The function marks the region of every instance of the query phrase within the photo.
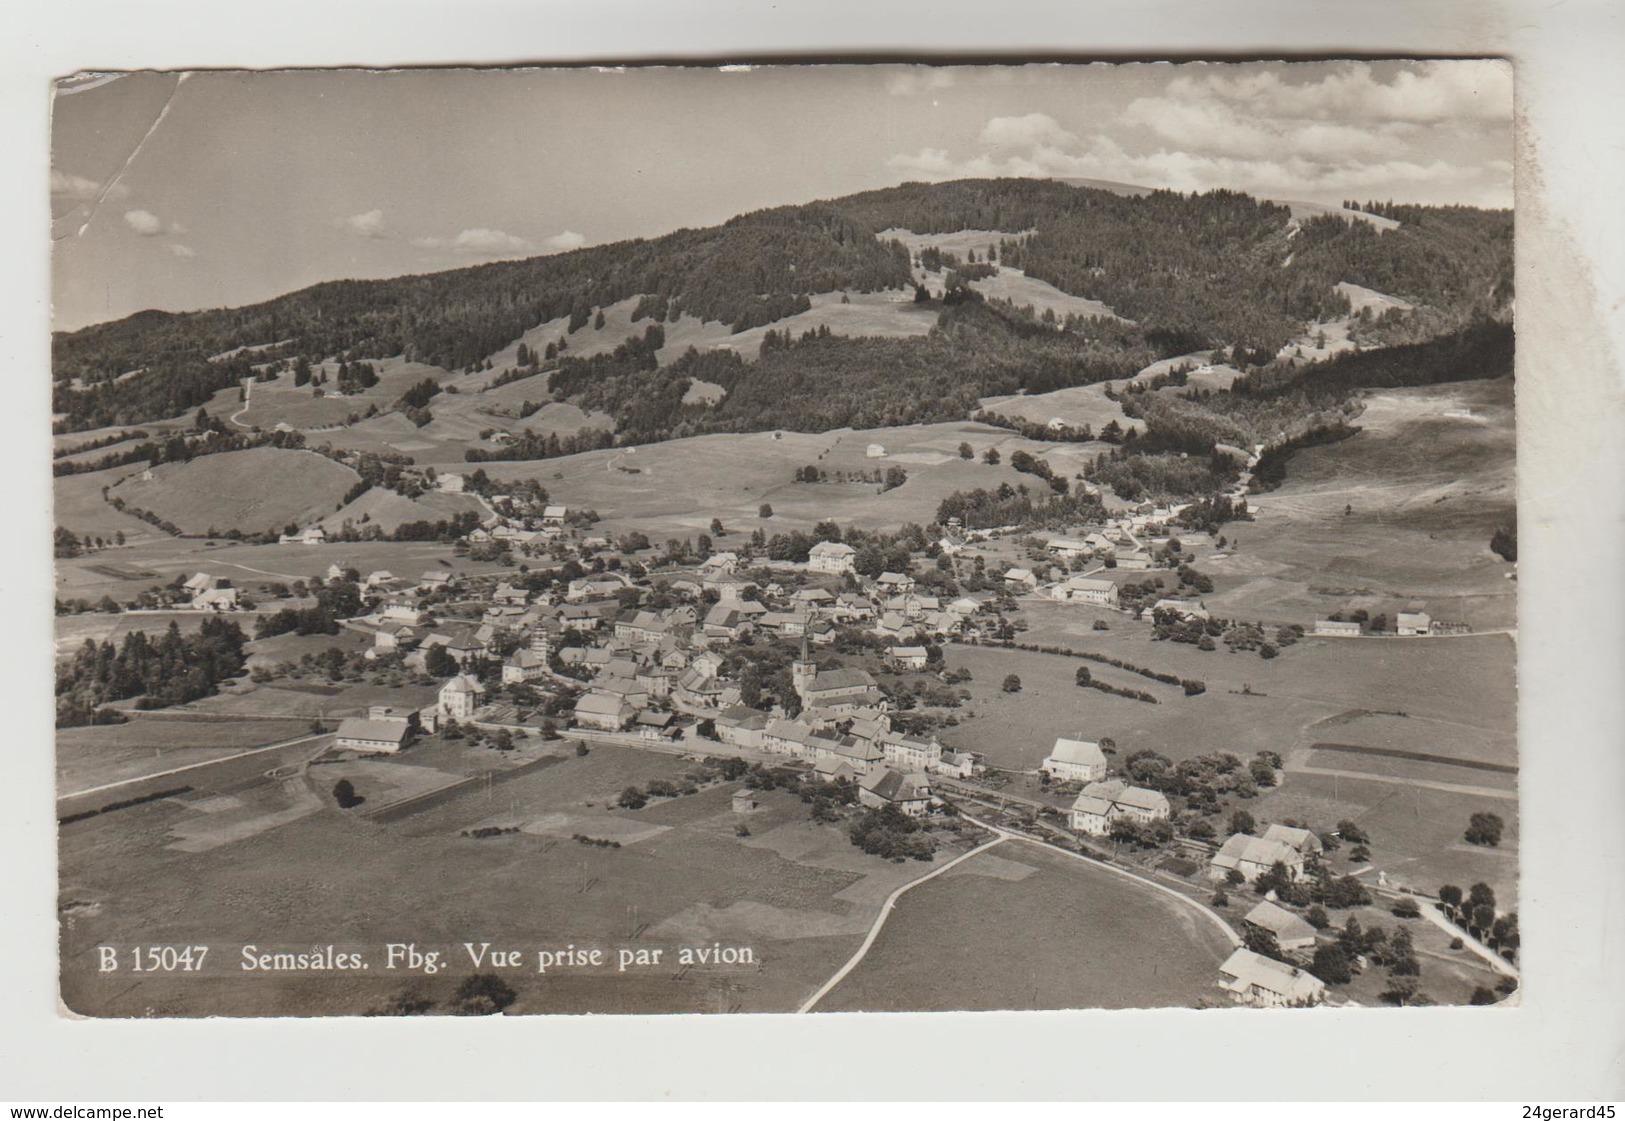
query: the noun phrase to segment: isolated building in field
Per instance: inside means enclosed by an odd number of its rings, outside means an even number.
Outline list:
[[[437,474],[436,481],[436,489],[443,492],[452,493],[462,493],[465,488],[465,480],[463,476],[453,473]]]
[[[871,443],[867,445],[865,454],[867,458],[884,458],[887,454],[885,447],[881,444],[877,443]]]
[[[1362,632],[1361,624],[1355,621],[1326,619],[1317,619],[1314,623],[1313,632],[1316,636],[1337,637],[1359,637]]]
[[[1425,611],[1417,610],[1398,612],[1396,624],[1398,634],[1402,636],[1430,636],[1432,619]]]
[[[1256,1007],[1305,1007],[1319,1004],[1324,999],[1325,985],[1319,978],[1296,967],[1263,956],[1244,948],[1237,948],[1220,968],[1222,978],[1218,986],[1229,993],[1234,1001]]]
[[[411,728],[407,720],[377,719],[353,717],[342,721],[336,734],[335,747],[341,749],[385,753],[397,753],[404,747],[410,738]]]
[[[1078,576],[1073,576],[1054,587],[1054,599],[1066,602],[1079,602],[1114,608],[1119,604],[1119,587],[1111,581]]]
[[[1057,738],[1049,756],[1042,761],[1041,770],[1057,780],[1066,781],[1095,782],[1104,779],[1107,769],[1107,761],[1098,742]]]

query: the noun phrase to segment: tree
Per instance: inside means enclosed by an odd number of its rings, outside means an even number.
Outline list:
[[[710,535],[716,538],[721,538],[726,536],[727,532],[719,518],[713,518],[710,524]]]
[[[958,453],[961,459],[970,460],[974,459],[974,451],[971,446],[966,442],[962,442],[958,447]]]
[[[1324,943],[1317,946],[1308,971],[1321,980],[1329,984],[1345,984],[1353,980],[1353,967],[1349,956],[1341,946],[1336,943]]]
[[[1019,693],[1022,688],[1022,683],[1020,677],[1015,674],[1010,674],[1004,679],[1001,687],[1003,692],[1008,693]]]
[[[1465,833],[1466,843],[1491,847],[1498,847],[1504,828],[1504,823],[1498,815],[1491,813],[1475,813],[1470,816],[1469,825]]]
[[[461,982],[454,994],[453,1009],[456,1015],[491,1015],[501,1013],[517,999],[517,993],[498,975],[491,973],[482,973],[469,976]]]
[[[1441,904],[1448,908],[1452,916],[1460,906],[1464,898],[1462,889],[1452,884],[1447,884],[1440,887],[1438,895]]]
[[[907,480],[906,470],[899,466],[891,466],[886,471],[884,476],[883,489],[889,491],[902,486]]]
[[[996,466],[1000,464],[1001,460],[1000,453],[994,448],[989,448],[983,455],[983,463],[990,466]]]
[[[765,519],[773,517],[774,513],[773,508],[771,504],[763,502],[760,506],[758,511],[759,517]]]
[[[1089,687],[1092,681],[1092,673],[1088,666],[1079,666],[1075,673],[1075,683],[1080,687]]]
[[[621,792],[617,804],[623,808],[637,811],[647,805],[648,798],[637,786],[628,786]]]
[[[341,809],[349,809],[360,804],[364,799],[357,794],[352,783],[347,779],[340,779],[333,789],[333,796]]]
[[[1330,924],[1330,920],[1324,908],[1316,904],[1310,906],[1305,912],[1304,918],[1315,930],[1325,930]]]
[[[1337,823],[1336,830],[1340,837],[1351,844],[1370,844],[1370,838],[1357,824],[1345,818]]]
[[[1239,809],[1232,813],[1229,822],[1229,826],[1231,834],[1251,834],[1256,827],[1255,819],[1247,810]]]
[[[1497,1004],[1500,999],[1492,989],[1482,986],[1478,986],[1473,990],[1468,1003],[1473,1006],[1485,1006]]]

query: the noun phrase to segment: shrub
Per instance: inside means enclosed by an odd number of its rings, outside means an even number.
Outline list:
[[[623,808],[637,811],[647,805],[648,798],[637,786],[628,786],[621,793],[616,803]]]
[[[1465,840],[1471,844],[1492,847],[1498,846],[1503,833],[1504,823],[1498,815],[1491,813],[1476,813],[1471,815],[1468,828],[1465,833]]]
[[[364,799],[357,794],[352,783],[347,779],[340,779],[335,785],[333,792],[335,800],[341,809],[349,809],[362,803]]]

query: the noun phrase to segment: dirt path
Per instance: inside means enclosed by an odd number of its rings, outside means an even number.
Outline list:
[[[61,802],[75,798],[110,792],[124,787],[201,769],[221,765],[323,738],[331,733],[305,735],[277,743],[214,759],[116,781],[87,789],[59,795],[57,801]]]
[[[963,862],[1004,842],[1009,835],[1001,834],[989,841],[897,888],[887,897],[863,942],[855,954],[797,1010],[798,1015],[809,1012],[860,964],[874,944],[897,901],[905,892],[946,872]]]

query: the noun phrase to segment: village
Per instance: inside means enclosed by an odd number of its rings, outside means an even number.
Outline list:
[[[1229,929],[1234,948],[1213,982],[1222,999],[1256,1006],[1359,1002],[1343,989],[1370,959],[1390,965],[1388,1003],[1416,997],[1410,935],[1373,947],[1354,920],[1337,927],[1324,909],[1394,904],[1402,919],[1421,915],[1410,886],[1387,886],[1385,872],[1362,880],[1360,830],[1348,821],[1254,823],[1244,801],[1284,780],[1280,752],[1262,749],[1249,759],[1217,750],[1176,768],[1152,749],[1118,755],[1112,718],[1076,701],[1075,732],[1054,738],[1036,769],[1013,768],[978,749],[974,718],[958,716],[969,671],[951,669],[945,650],[1023,648],[1024,610],[1083,610],[1098,633],[1120,618],[1150,626],[1152,638],[1276,654],[1265,625],[1216,619],[1203,602],[1197,552],[1222,558],[1223,538],[1180,528],[1181,508],[1144,504],[1046,538],[1021,529],[965,530],[957,522],[887,538],[882,571],[859,573],[860,551],[831,522],[789,544],[723,529],[661,548],[635,533],[614,540],[594,532],[595,517],[531,496],[488,492],[489,515],[456,542],[455,556],[480,559],[483,572],[438,565],[410,575],[346,566],[342,540],[325,547],[338,559],[310,581],[242,589],[229,577],[200,572],[142,600],[149,607],[221,616],[254,609],[261,635],[289,629],[310,604],[346,606],[332,628],[364,643],[357,652],[254,669],[260,685],[288,675],[415,682],[435,690],[427,705],[368,704],[366,714],[315,722],[318,752],[302,764],[409,755],[425,743],[470,739],[527,766],[541,753],[611,746],[717,764],[744,778],[732,806],[745,822],[762,787],[798,789],[818,822],[853,822],[853,843],[893,860],[942,858],[963,851],[962,823],[1059,847],[1179,895]],[[1459,928],[1426,898],[1427,917],[1489,964],[1479,993],[1501,999],[1515,978],[1515,917],[1461,910]],[[1409,603],[1390,629],[1364,612],[1275,625],[1274,641],[1285,647],[1303,636],[1417,638],[1467,632]],[[672,789],[659,781],[624,790],[617,807],[630,812]],[[1202,694],[1205,683],[1094,655],[1121,668]],[[1151,695],[1103,682],[1080,661],[1078,685],[1155,702]],[[324,546],[321,528],[284,533],[283,544]],[[1330,852],[1348,843],[1357,862],[1332,871]],[[1228,896],[1255,890],[1259,902],[1236,912]],[[462,478],[441,473],[437,487],[461,492]],[[337,801],[362,800],[352,785]],[[1002,692],[1022,690],[1011,674]]]

